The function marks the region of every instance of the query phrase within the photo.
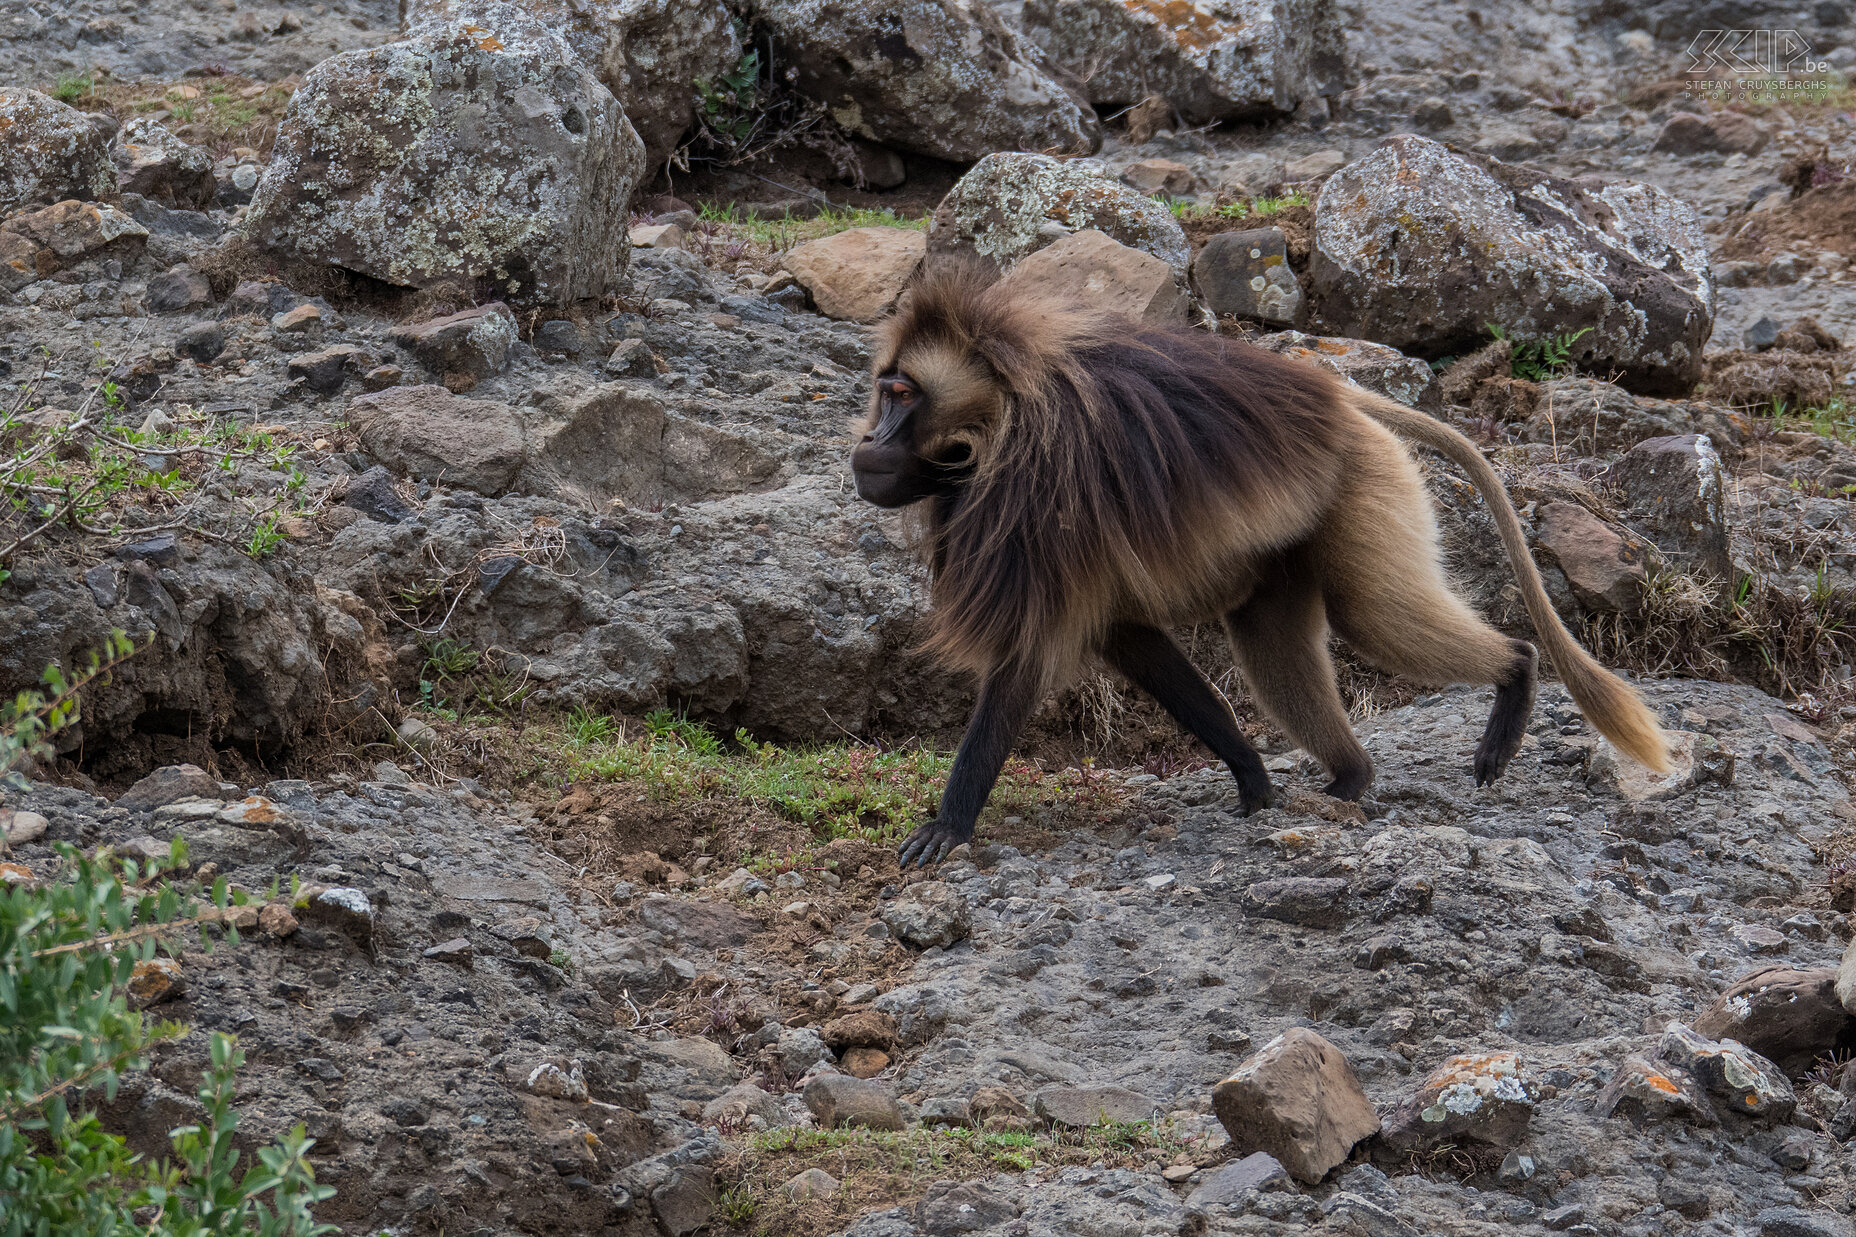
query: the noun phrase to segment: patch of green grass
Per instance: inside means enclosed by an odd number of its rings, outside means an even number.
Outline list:
[[[1494,339],[1511,343],[1511,374],[1514,378],[1541,383],[1563,376],[1573,370],[1572,353],[1577,341],[1592,330],[1588,327],[1569,333],[1560,333],[1540,340],[1512,340],[1503,327],[1490,323],[1487,327]]]
[[[891,846],[932,815],[952,764],[953,754],[916,746],[887,748],[855,743],[783,747],[737,730],[728,739],[672,710],[655,710],[641,724],[591,716],[581,709],[551,729],[544,723],[529,736],[550,780],[566,783],[616,782],[634,785],[660,803],[712,798],[740,800],[763,808],[784,820],[804,826],[820,845],[843,837]],[[1110,792],[1083,769],[1046,773],[1024,762],[1010,762],[987,809],[988,817],[1029,814],[1038,803],[1059,797],[1084,806],[1106,806]],[[774,860],[750,857],[749,867],[764,867]]]
[[[71,104],[94,94],[95,80],[91,74],[73,75],[61,75],[57,80],[53,93],[53,97],[64,103]]]
[[[1775,431],[1808,432],[1848,444],[1856,445],[1856,407],[1847,399],[1839,396],[1820,406],[1807,407],[1794,410],[1782,401],[1773,400],[1768,413]]]
[[[1292,208],[1309,204],[1310,198],[1300,189],[1286,194],[1275,196],[1260,195],[1221,205],[1177,199],[1167,199],[1167,205],[1177,219],[1198,219],[1214,217],[1230,219],[1244,219],[1254,217],[1270,217]]]
[[[760,219],[749,217],[735,204],[703,203],[698,212],[700,221],[714,225],[734,239],[778,250],[854,228],[879,226],[923,230],[928,226],[929,216],[912,217],[900,215],[890,209],[828,207],[810,218],[787,215],[777,219]]]
[[[1194,1149],[1162,1123],[1141,1122],[1032,1133],[922,1128],[897,1133],[856,1129],[781,1129],[750,1135],[730,1171],[735,1180],[723,1194],[729,1204],[716,1215],[736,1230],[783,1237],[811,1237],[843,1227],[851,1214],[873,1204],[892,1205],[921,1194],[932,1181],[981,1179],[1001,1174],[1097,1163],[1127,1168],[1156,1160],[1168,1164],[1190,1155]],[[794,1175],[816,1167],[838,1179],[842,1188],[835,1197],[795,1203],[782,1188]]]

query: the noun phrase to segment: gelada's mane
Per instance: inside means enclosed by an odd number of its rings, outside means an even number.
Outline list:
[[[875,373],[901,368],[923,387],[931,417],[977,422],[961,437],[975,447],[971,479],[954,494],[916,505],[932,572],[934,605],[927,647],[957,666],[983,673],[1006,661],[1051,662],[1080,652],[1114,610],[1156,594],[1156,581],[1193,588],[1191,573],[1218,559],[1210,550],[1235,519],[1266,519],[1275,508],[1307,509],[1313,496],[1333,488],[1341,417],[1340,380],[1325,371],[1207,333],[1152,327],[1057,300],[973,265],[944,262],[926,271],[879,330]]]

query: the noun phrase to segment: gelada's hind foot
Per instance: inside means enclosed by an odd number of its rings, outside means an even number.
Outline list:
[[[1492,784],[1499,779],[1522,744],[1535,699],[1537,683],[1537,655],[1532,645],[1517,639],[1515,662],[1508,679],[1497,685],[1492,710],[1473,760],[1473,770],[1478,787]]]
[[[1363,761],[1356,764],[1350,764],[1333,770],[1334,777],[1323,789],[1325,794],[1342,801],[1357,802],[1371,783],[1373,772],[1370,761]]]
[[[1274,788],[1260,760],[1256,759],[1250,764],[1231,768],[1239,789],[1242,814],[1248,816],[1271,806],[1275,800]]]

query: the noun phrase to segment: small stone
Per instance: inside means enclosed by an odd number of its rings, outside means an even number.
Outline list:
[[[503,302],[490,302],[461,312],[395,328],[389,332],[389,341],[410,352],[433,373],[444,375],[456,373],[479,379],[489,377],[507,367],[517,340],[517,326],[514,314]]]
[[[0,862],[0,883],[10,887],[30,883],[35,880],[34,872],[29,866],[15,862]]]
[[[882,921],[898,939],[919,949],[948,946],[967,937],[971,929],[970,915],[964,898],[951,886],[943,882],[929,881],[910,886],[899,896],[886,903],[879,912]]]
[[[308,389],[319,394],[330,395],[339,393],[345,384],[349,370],[356,367],[363,354],[359,348],[347,344],[295,355],[286,364],[286,376],[293,381],[301,380]]]
[[[189,797],[218,800],[221,796],[218,780],[193,764],[160,767],[137,782],[116,801],[116,806],[132,812],[146,812]]]
[[[492,935],[507,942],[520,954],[545,961],[552,956],[554,947],[551,927],[542,923],[538,917],[525,916],[496,925],[491,929]]]
[[[1776,343],[1781,330],[1780,326],[1771,316],[1763,316],[1743,332],[1743,343],[1748,350],[1763,351],[1771,349]]]
[[[326,1083],[339,1083],[345,1080],[345,1074],[335,1063],[325,1058],[317,1057],[306,1057],[297,1061],[296,1068],[299,1073]]]
[[[459,936],[442,942],[423,951],[423,957],[467,967],[472,966],[472,947],[468,938]]]
[[[1699,1185],[1684,1179],[1677,1174],[1668,1174],[1658,1183],[1657,1192],[1658,1201],[1671,1210],[1689,1220],[1704,1220],[1711,1213],[1711,1201],[1707,1191]]]
[[[750,1082],[742,1081],[704,1105],[702,1119],[705,1124],[721,1124],[737,1128],[746,1127],[750,1117],[758,1118],[771,1128],[791,1124],[791,1119],[777,1098]]]
[[[1040,1089],[1032,1095],[1031,1111],[1055,1125],[1067,1128],[1085,1128],[1098,1125],[1131,1123],[1151,1119],[1164,1106],[1152,1098],[1122,1087],[1055,1084]]]
[[[1347,880],[1331,877],[1286,877],[1255,882],[1248,887],[1243,898],[1243,908],[1249,915],[1312,927],[1335,927],[1345,923],[1348,917],[1349,886]]]
[[[1007,277],[1012,281],[1031,284],[1044,294],[1108,312],[1118,313],[1146,324],[1183,323],[1191,313],[1191,298],[1167,261],[1143,250],[1122,244],[1100,230],[1086,229],[1064,236],[1022,259]]]
[[[143,1009],[184,995],[187,988],[186,978],[178,962],[170,958],[156,958],[136,962],[128,986],[129,998],[136,1008]]]
[[[663,248],[667,249],[682,248],[685,237],[684,229],[676,224],[632,226],[629,231],[630,242],[634,248]]]
[[[363,389],[368,392],[377,392],[402,384],[405,377],[404,371],[397,365],[385,364],[373,368],[363,375],[362,380]]]
[[[294,934],[298,929],[298,921],[289,908],[280,903],[270,903],[260,909],[258,924],[260,930],[273,938],[282,939]]]
[[[841,1067],[851,1076],[862,1079],[874,1078],[883,1072],[890,1064],[891,1057],[880,1049],[860,1046],[845,1050],[840,1061]]]
[[[541,352],[570,356],[579,356],[587,347],[589,342],[585,332],[574,322],[564,319],[554,319],[542,324],[534,333],[534,346]]]
[[[0,835],[6,846],[16,846],[35,841],[45,834],[49,826],[48,820],[40,814],[24,810],[16,810],[9,813],[0,814]]]
[[[836,1052],[857,1047],[872,1047],[888,1051],[896,1045],[898,1032],[897,1024],[889,1014],[873,1009],[859,1009],[832,1019],[824,1024],[819,1031],[822,1040]],[[851,1003],[847,992],[846,1003]]]
[[[398,491],[395,477],[386,467],[377,465],[349,482],[343,500],[345,506],[384,523],[400,523],[412,517],[415,513]]]
[[[839,1181],[823,1170],[815,1167],[804,1170],[787,1181],[782,1188],[795,1202],[818,1198],[830,1198],[838,1194],[841,1188]]]
[[[1187,166],[1174,160],[1155,158],[1140,161],[1129,166],[1121,173],[1123,182],[1142,193],[1151,195],[1161,193],[1180,195],[1191,193],[1195,184],[1195,177]]]
[[[1826,1211],[1811,1211],[1795,1206],[1779,1206],[1758,1211],[1754,1221],[1759,1225],[1759,1237],[1851,1237],[1852,1229],[1849,1219],[1835,1213]]]
[[[1249,1190],[1293,1189],[1288,1172],[1274,1157],[1264,1152],[1254,1152],[1238,1160],[1226,1164],[1208,1174],[1186,1198],[1185,1205],[1189,1208],[1206,1208],[1240,1203]]]
[[[1841,970],[1826,968],[1804,971],[1783,967],[1768,967],[1748,975],[1732,985],[1694,1019],[1693,1030],[1712,1040],[1732,1039],[1778,1064],[1788,1075],[1807,1073],[1819,1056],[1833,1052],[1847,1032],[1849,1015],[1840,998]]]
[[[1536,1090],[1515,1053],[1496,1052],[1459,1055],[1450,1059],[1429,1074],[1416,1092],[1385,1117],[1381,1142],[1398,1153],[1422,1153],[1444,1144],[1505,1151],[1524,1139],[1536,1103]]]
[[[812,911],[812,903],[802,900],[789,903],[782,907],[782,913],[789,916],[800,918],[807,916]]]
[[[214,300],[210,283],[205,276],[186,263],[180,263],[149,280],[143,303],[145,308],[151,313],[169,313],[212,304]]]
[[[225,328],[217,323],[199,323],[187,328],[175,337],[174,351],[200,364],[210,363],[224,351],[226,340]]]
[[[605,362],[605,369],[610,373],[634,377],[653,377],[657,372],[652,351],[641,338],[627,338],[619,341]]]
[[[1518,1184],[1531,1180],[1537,1171],[1536,1160],[1517,1151],[1510,1151],[1504,1158],[1498,1170],[1498,1178],[1507,1184]]]
[[[1325,178],[1344,167],[1348,161],[1344,151],[1330,149],[1313,153],[1285,164],[1283,170],[1283,180],[1287,183],[1296,183]]]
[[[321,310],[313,304],[304,304],[274,316],[271,320],[271,327],[281,334],[302,334],[321,330],[323,318]]]
[[[310,900],[305,910],[310,918],[340,930],[358,943],[366,943],[372,939],[374,920],[371,902],[365,891],[351,887],[336,887],[325,890]]]
[[[1177,1164],[1169,1166],[1162,1170],[1162,1178],[1171,1184],[1180,1184],[1190,1179],[1198,1170],[1196,1166],[1191,1164]]]
[[[1551,1231],[1564,1231],[1585,1222],[1585,1209],[1577,1203],[1565,1206],[1542,1213],[1541,1220],[1544,1226]]]
[[[1789,1118],[1797,1104],[1792,1085],[1775,1064],[1734,1040],[1713,1041],[1680,1023],[1670,1023],[1659,1045],[1660,1058],[1694,1075],[1710,1095],[1721,1112],[1778,1122]]]
[[[1675,1119],[1702,1125],[1712,1125],[1717,1122],[1713,1107],[1697,1080],[1684,1069],[1665,1063],[1653,1063],[1632,1055],[1622,1061],[1598,1096],[1593,1109],[1600,1118],[1617,1116],[1639,1123]]]
[[[1752,954],[1771,954],[1788,952],[1791,943],[1784,933],[1761,924],[1736,924],[1729,934]]]
[[[920,264],[926,248],[926,234],[918,229],[886,227],[854,228],[795,246],[784,258],[785,268],[811,295],[820,312],[831,319],[872,323],[893,307],[906,284]]]
[[[259,928],[260,918],[260,908],[249,904],[228,906],[221,915],[222,923],[241,932],[250,931]]]
[[[1454,121],[1453,113],[1447,101],[1437,96],[1426,96],[1413,111],[1413,120],[1420,127],[1433,130],[1448,128]]]
[[[1192,267],[1193,284],[1214,314],[1255,320],[1274,325],[1293,326],[1302,309],[1303,293],[1288,260],[1285,235],[1280,228],[1270,227],[1214,234],[1194,259]]]
[[[535,1094],[576,1103],[586,1103],[589,1097],[582,1064],[578,1059],[564,1065],[551,1061],[545,1061],[535,1066],[525,1080],[526,1087]]]
[[[1296,1179],[1313,1184],[1346,1159],[1357,1142],[1379,1131],[1380,1122],[1343,1053],[1316,1033],[1298,1026],[1271,1041],[1213,1089],[1213,1109],[1239,1152],[1267,1151]]]
[[[747,897],[768,891],[770,886],[746,868],[737,868],[731,875],[717,882],[715,888],[726,894]]]
[[[882,1084],[838,1074],[822,1074],[809,1081],[803,1091],[803,1099],[823,1129],[852,1126],[879,1130],[900,1131],[904,1123],[899,1107]]]

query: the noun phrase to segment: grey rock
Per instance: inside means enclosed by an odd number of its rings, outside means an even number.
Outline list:
[[[757,0],[752,9],[774,34],[776,59],[794,68],[796,89],[824,104],[848,134],[890,147],[952,161],[969,162],[1001,150],[1092,153],[1101,143],[1095,111],[1067,86],[1035,45],[1007,27],[989,5],[936,0],[912,7],[906,16],[871,0]]]
[[[1346,922],[1349,916],[1350,891],[1347,881],[1339,878],[1287,877],[1255,882],[1246,889],[1243,899],[1243,908],[1247,914],[1312,927],[1335,927]]]
[[[226,331],[219,323],[197,323],[188,327],[176,336],[174,344],[175,351],[199,363],[205,363],[214,360],[223,352],[226,341]]]
[[[1663,554],[1723,580],[1732,576],[1725,512],[1726,481],[1719,453],[1707,433],[1647,438],[1633,447],[1608,470],[1605,477],[1621,487],[1629,501],[1631,518],[1649,535]]]
[[[805,1102],[823,1128],[850,1126],[898,1132],[904,1125],[901,1109],[883,1084],[839,1074],[821,1074],[807,1083],[803,1092]]]
[[[117,806],[131,812],[146,812],[191,797],[218,799],[222,797],[218,780],[196,766],[189,764],[160,767],[137,782],[115,802]]]
[[[1848,1219],[1833,1212],[1818,1210],[1808,1210],[1794,1206],[1780,1206],[1761,1210],[1755,1217],[1761,1237],[1850,1237],[1852,1226]]]
[[[1756,351],[1764,351],[1773,347],[1776,343],[1781,330],[1779,324],[1771,316],[1767,315],[1760,318],[1743,332],[1743,342],[1746,348]]]
[[[494,32],[464,19],[424,25],[410,41],[338,54],[314,67],[293,96],[245,223],[245,236],[262,248],[415,288],[450,279],[522,301],[561,303],[602,294],[622,277],[628,254],[626,204],[644,168],[644,147],[618,103],[558,35],[533,19],[517,20],[499,5]]]
[[[127,121],[111,140],[110,151],[122,193],[133,193],[177,209],[198,211],[210,205],[218,189],[211,153],[182,140],[151,117],[134,117]]]
[[[545,19],[614,95],[643,142],[646,170],[660,168],[693,124],[698,96],[692,85],[700,82],[720,89],[720,77],[735,70],[743,52],[729,8],[715,0],[699,3],[670,0],[596,0],[590,3],[525,5],[523,9]],[[499,24],[501,3],[487,4],[482,0],[407,0],[401,11],[409,35],[429,28],[442,33],[448,22],[459,18],[492,28]]]
[[[1214,234],[1192,261],[1192,281],[1196,290],[1213,313],[1286,326],[1294,326],[1301,312],[1303,299],[1298,281],[1288,262],[1285,236],[1277,227]]]
[[[919,949],[950,945],[965,938],[972,928],[966,901],[954,887],[939,881],[928,881],[911,886],[882,907],[879,913],[881,920],[898,939]]]
[[[1694,211],[1658,188],[1622,182],[1591,188],[1488,158],[1456,153],[1422,136],[1401,135],[1327,179],[1316,202],[1310,288],[1316,311],[1335,333],[1371,339],[1426,356],[1461,355],[1481,344],[1493,322],[1521,340],[1585,331],[1571,346],[1574,362],[1611,373],[1628,389],[1654,395],[1686,392],[1702,375],[1702,347],[1712,328],[1716,300],[1706,244]]]
[[[1213,1089],[1212,1108],[1239,1152],[1267,1151],[1297,1180],[1313,1184],[1346,1159],[1355,1143],[1379,1131],[1380,1122],[1344,1055],[1320,1035],[1298,1026],[1272,1040]]]
[[[212,304],[214,300],[210,283],[205,276],[182,262],[150,280],[143,303],[150,312],[167,313]]]
[[[1258,336],[1251,341],[1254,345],[1332,371],[1357,386],[1433,414],[1442,411],[1444,402],[1439,382],[1430,364],[1385,345],[1357,339],[1311,335],[1296,331],[1280,331]]]
[[[1206,1175],[1203,1181],[1192,1190],[1185,1200],[1188,1207],[1229,1206],[1243,1202],[1246,1194],[1251,1190],[1293,1189],[1288,1173],[1274,1157],[1265,1152],[1258,1151],[1226,1164]]]
[[[934,212],[927,238],[931,261],[937,255],[976,255],[1005,271],[1029,254],[1075,232],[1091,228],[1126,246],[1160,257],[1182,281],[1187,276],[1191,252],[1182,228],[1165,205],[1126,186],[1093,160],[1060,160],[1037,154],[999,153],[982,158],[955,185]]]
[[[394,476],[386,467],[376,465],[349,483],[343,501],[345,505],[384,523],[400,523],[416,513],[398,493]]]
[[[110,159],[107,136],[90,123],[86,114],[36,91],[16,86],[0,87],[0,218],[26,207],[71,199],[94,200],[113,198],[117,190],[116,174]]]
[[[1124,1087],[1057,1084],[1039,1089],[1031,1098],[1031,1111],[1055,1125],[1072,1128],[1150,1120],[1164,1107],[1158,1101]]]
[[[516,413],[507,404],[461,398],[436,385],[401,386],[359,397],[349,404],[349,419],[356,425],[360,442],[369,454],[394,472],[491,496],[506,492],[524,461],[524,436]]]
[[[515,317],[502,302],[495,302],[426,321],[394,328],[388,336],[391,342],[410,351],[424,366],[438,374],[464,374],[479,379],[499,372],[507,366],[517,338]]]
[[[1304,99],[1336,94],[1347,88],[1346,39],[1338,7],[1323,0],[1239,0],[1217,3],[1195,0],[1172,6],[1125,5],[1112,0],[1029,0],[1024,9],[1024,23],[1060,64],[1087,67],[1086,88],[1092,104],[1124,108],[1158,92],[1191,123],[1292,113]]]

